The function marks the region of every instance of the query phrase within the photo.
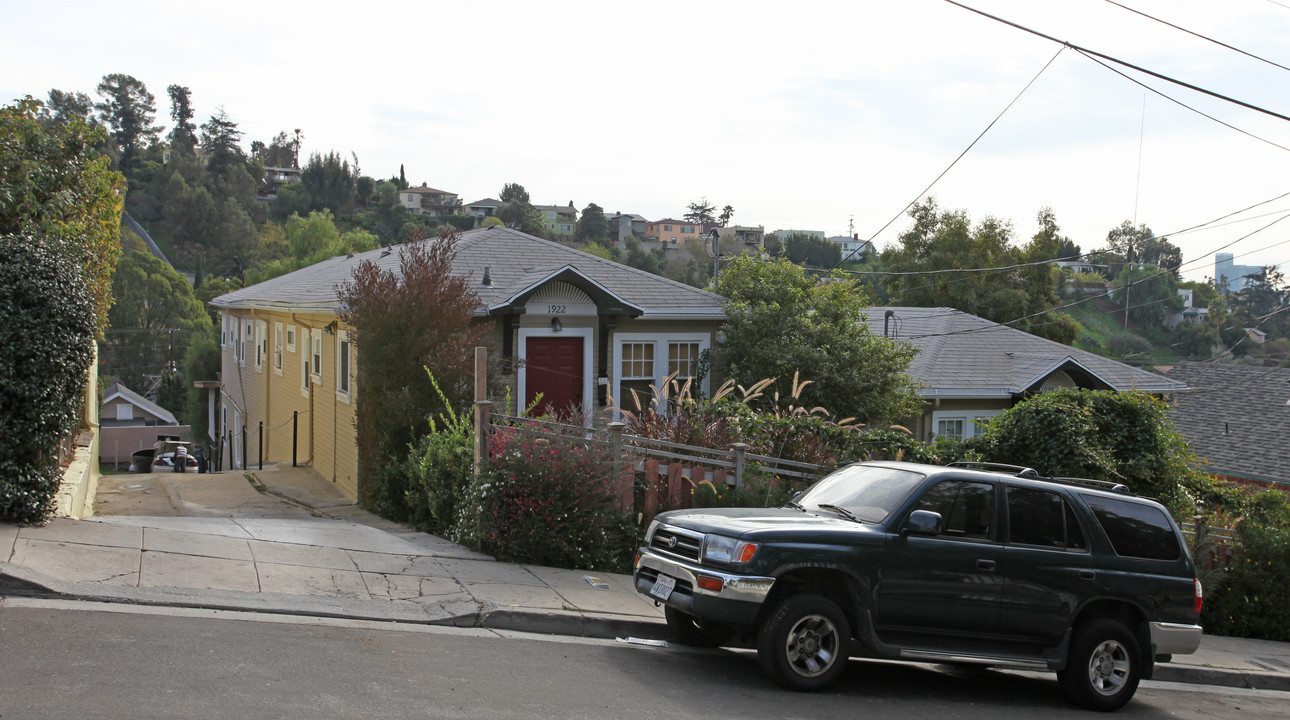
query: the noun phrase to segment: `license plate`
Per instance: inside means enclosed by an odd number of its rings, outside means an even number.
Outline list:
[[[661,601],[666,601],[672,593],[675,587],[676,579],[666,575],[660,574],[657,579],[649,594]]]

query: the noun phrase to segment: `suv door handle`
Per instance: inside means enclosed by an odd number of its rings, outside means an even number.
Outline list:
[[[1079,575],[1080,579],[1087,580],[1094,580],[1096,577],[1096,572],[1091,570],[1080,570]]]
[[[993,571],[996,567],[996,562],[992,560],[982,559],[977,559],[977,569],[985,571]]]

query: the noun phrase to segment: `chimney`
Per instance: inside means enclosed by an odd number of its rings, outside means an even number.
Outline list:
[[[490,266],[485,266],[483,274],[482,283],[483,286],[492,287],[492,281],[490,271]]]
[[[858,240],[858,233],[853,233],[853,240]]]

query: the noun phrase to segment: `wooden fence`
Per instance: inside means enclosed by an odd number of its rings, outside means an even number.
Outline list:
[[[805,485],[830,472],[834,468],[751,453],[747,444],[737,443],[727,449],[708,448],[630,435],[625,423],[615,422],[602,427],[587,427],[491,413],[491,401],[476,402],[476,438],[475,459],[477,473],[481,460],[488,457],[490,439],[498,431],[509,430],[550,441],[577,443],[601,449],[608,457],[606,470],[618,491],[623,507],[643,514],[647,520],[662,510],[691,507],[691,493],[705,481],[718,489],[726,487],[742,488],[750,472],[771,476],[772,482]]]

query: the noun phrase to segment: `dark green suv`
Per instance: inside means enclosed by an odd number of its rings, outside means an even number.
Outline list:
[[[868,462],[846,466],[818,482],[793,502],[776,509],[735,508],[675,511],[660,514],[650,527],[635,566],[635,588],[664,605],[668,623],[682,643],[717,647],[742,630],[755,636],[760,663],[781,685],[803,691],[822,687],[840,674],[850,654],[893,659],[1056,671],[1063,694],[1078,705],[1100,710],[1115,710],[1130,700],[1142,678],[1151,678],[1155,662],[1197,650],[1200,640],[1201,587],[1180,529],[1162,506],[1110,483],[1041,477],[1033,470],[992,465],[936,466],[894,462]]]

